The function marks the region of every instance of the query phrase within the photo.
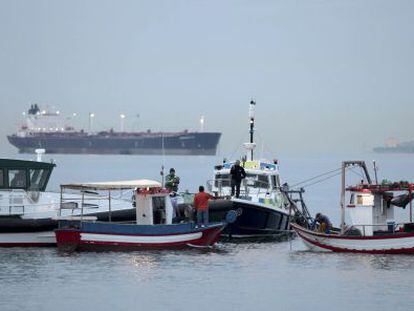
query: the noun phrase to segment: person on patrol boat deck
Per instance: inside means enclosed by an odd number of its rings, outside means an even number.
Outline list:
[[[233,166],[232,166],[230,171],[231,179],[231,194],[233,197],[236,191],[236,198],[238,198],[240,194],[240,187],[242,179],[246,178],[246,173],[243,167],[240,166],[240,162],[238,159]]]
[[[197,224],[202,226],[208,224],[209,219],[208,202],[209,199],[213,199],[214,197],[204,191],[204,187],[203,186],[199,186],[199,192],[195,195],[194,200],[194,208],[196,209],[197,213]]]
[[[165,185],[168,190],[172,192],[177,192],[178,190],[178,186],[180,182],[180,178],[176,175],[175,174],[175,169],[171,167],[170,172],[166,177],[166,181]]]

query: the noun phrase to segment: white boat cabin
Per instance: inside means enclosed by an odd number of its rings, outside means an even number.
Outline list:
[[[55,164],[51,163],[11,159],[0,159],[0,215],[21,215],[32,212],[39,209],[40,206],[43,210],[47,207],[53,208],[57,208],[58,200],[53,200],[53,195],[45,192],[48,182]]]
[[[169,194],[169,192],[158,188],[138,188],[135,192],[136,218],[136,223],[140,225],[149,225],[168,224],[172,224],[173,214],[173,208]]]
[[[370,236],[384,232],[394,232],[397,227],[395,220],[395,207],[400,207],[404,208],[409,204],[411,205],[413,184],[403,183],[398,183],[378,185],[368,184],[361,184],[357,186],[346,188],[350,195],[349,203],[346,207],[351,221],[350,225],[354,228],[358,229],[363,236]],[[412,210],[412,205],[410,207],[410,214]]]

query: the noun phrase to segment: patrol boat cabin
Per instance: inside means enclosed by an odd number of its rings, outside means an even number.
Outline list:
[[[258,197],[260,194],[265,195],[267,193],[269,194],[273,189],[280,188],[279,169],[276,159],[273,163],[262,161],[245,161],[240,164],[244,169],[246,173],[246,177],[243,181],[241,188],[241,197],[252,200]],[[226,162],[221,165],[216,166],[214,172],[214,183],[212,184],[211,191],[218,196],[231,196],[231,180],[230,171],[235,162],[227,163]],[[264,202],[264,195],[263,200]]]

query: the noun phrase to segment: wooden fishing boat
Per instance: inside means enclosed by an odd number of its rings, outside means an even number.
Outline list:
[[[347,161],[342,164],[341,222],[341,229],[330,233],[318,232],[297,224],[290,224],[298,235],[311,250],[318,251],[344,252],[378,254],[414,254],[414,224],[412,220],[412,204],[414,184],[406,182],[384,182],[380,184],[372,182],[364,161]],[[345,172],[347,168],[356,165],[361,166],[365,173],[366,182],[350,187],[345,187]],[[395,223],[394,208],[404,208],[409,204],[409,222],[401,223]],[[345,224],[345,210],[348,211],[350,225]],[[349,194],[349,204],[345,204],[346,194]]]
[[[384,254],[405,254],[414,253],[414,232],[397,231],[395,232],[387,232],[388,234],[375,235],[371,236],[350,236],[338,234],[326,234],[313,231],[296,224],[291,224],[292,228],[296,231],[299,236],[311,250],[318,251],[346,252],[357,253]],[[407,227],[402,226],[403,230],[407,230]]]
[[[59,228],[55,230],[57,245],[60,249],[71,250],[129,250],[147,248],[157,248],[208,247],[215,244],[227,222],[217,222],[199,226],[192,222],[173,223],[173,208],[168,191],[161,188],[161,184],[155,181],[147,180],[135,180],[133,181],[90,183],[61,185],[63,194],[66,189],[86,191],[85,190],[93,191],[97,190],[108,191],[108,199],[111,200],[110,191],[125,189],[134,189],[136,212],[136,221],[132,223],[100,222],[90,217],[70,218],[66,217],[59,219]]]

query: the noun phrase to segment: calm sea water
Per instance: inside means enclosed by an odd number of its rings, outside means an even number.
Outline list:
[[[414,306],[414,256],[324,254],[308,252],[299,239],[288,242],[229,244],[219,244],[214,250],[156,251],[145,251],[126,253],[86,253],[64,254],[52,248],[26,249],[20,248],[0,249],[0,310],[214,310],[313,310],[317,309],[346,310],[412,310]],[[57,166],[50,182],[50,189],[57,190],[60,183],[78,181],[94,181],[142,178],[159,178],[159,172],[163,159],[159,157],[131,156],[53,156]],[[292,184],[340,166],[341,159],[377,160],[380,167],[379,174],[381,178],[404,180],[414,180],[414,155],[395,155],[352,154],[341,156],[280,156],[282,179]],[[164,160],[166,168],[175,167],[182,180],[181,189],[193,191],[211,177],[213,165],[221,161],[219,157],[168,157]],[[312,213],[320,211],[329,214],[335,223],[339,219],[339,175],[332,179],[308,188],[305,196]],[[361,178],[356,174],[354,180]]]

